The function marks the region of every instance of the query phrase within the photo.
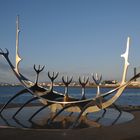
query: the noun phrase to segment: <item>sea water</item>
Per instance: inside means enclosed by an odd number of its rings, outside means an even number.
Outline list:
[[[116,104],[123,105],[136,105],[136,106],[140,105],[140,88],[126,88],[122,94],[118,99],[116,102]],[[22,86],[1,86],[0,89],[0,104],[6,103],[9,99],[17,93],[24,89]],[[12,101],[12,103],[24,103],[28,100],[32,98],[32,95],[28,93],[26,93],[24,94],[19,96]],[[69,95],[76,98],[80,98],[81,96],[81,88],[79,87],[69,87]],[[97,88],[86,88],[86,98],[90,98],[95,97]],[[57,92],[64,93],[64,87],[55,87],[55,89]],[[111,90],[111,88],[101,88],[101,93],[103,93],[107,92]]]

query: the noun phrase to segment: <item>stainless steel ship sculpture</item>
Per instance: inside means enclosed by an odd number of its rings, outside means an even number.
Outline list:
[[[14,113],[13,118],[16,118],[17,114],[28,104],[32,102],[32,101],[39,100],[43,105],[40,109],[36,110],[30,117],[29,120],[32,121],[32,119],[44,109],[48,107],[49,107],[51,111],[54,115],[49,118],[47,122],[49,126],[63,111],[70,112],[69,116],[70,116],[75,112],[79,113],[75,120],[73,122],[70,128],[75,128],[79,123],[81,117],[84,116],[88,115],[88,113],[92,113],[97,112],[101,110],[104,110],[103,116],[106,111],[106,107],[107,108],[113,105],[120,113],[121,115],[121,110],[114,104],[115,102],[120,96],[128,85],[134,80],[140,77],[140,73],[139,73],[133,77],[128,81],[126,81],[127,70],[129,65],[128,59],[129,51],[130,38],[128,36],[127,41],[126,50],[124,54],[120,56],[124,58],[124,66],[123,70],[122,79],[119,86],[109,91],[110,92],[102,93],[100,91],[100,85],[102,78],[102,76],[94,75],[92,75],[93,80],[97,87],[97,92],[95,97],[91,98],[86,98],[85,91],[86,86],[89,81],[89,78],[82,77],[84,78],[79,77],[79,83],[81,86],[82,91],[81,94],[81,98],[75,98],[69,95],[69,93],[68,89],[69,85],[72,81],[72,76],[70,79],[68,76],[64,77],[63,75],[62,80],[65,86],[65,93],[58,93],[56,90],[55,92],[53,86],[54,80],[58,77],[58,73],[52,73],[48,72],[48,76],[51,81],[51,85],[49,89],[47,88],[42,87],[38,84],[38,80],[40,72],[44,70],[44,65],[42,68],[39,64],[38,69],[34,64],[34,69],[36,73],[36,78],[35,82],[33,82],[27,78],[20,72],[19,65],[22,59],[20,57],[18,51],[19,29],[19,20],[17,16],[16,29],[16,60],[15,67],[10,60],[9,56],[9,52],[8,50],[4,51],[0,48],[0,55],[2,55],[6,60],[11,68],[13,72],[24,88],[23,90],[16,94],[6,102],[3,106],[0,111],[1,115],[3,111],[8,105],[13,100],[17,97],[23,94],[28,93],[32,95],[32,99],[29,100],[25,103]]]

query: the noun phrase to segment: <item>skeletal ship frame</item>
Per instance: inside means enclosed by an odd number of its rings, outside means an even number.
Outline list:
[[[54,81],[58,76],[59,73],[49,72],[48,71],[48,76],[51,81],[51,85],[49,89],[43,87],[38,84],[39,75],[44,69],[44,65],[42,68],[39,64],[38,68],[34,64],[34,69],[36,73],[36,78],[35,82],[33,82],[26,77],[20,72],[19,65],[21,59],[18,52],[19,29],[19,20],[17,16],[17,20],[16,25],[17,23],[16,32],[16,60],[15,67],[12,63],[9,57],[9,52],[8,50],[4,51],[0,48],[0,55],[3,56],[9,65],[11,69],[21,84],[23,85],[24,89],[19,92],[9,99],[3,106],[0,111],[1,116],[3,111],[9,104],[10,104],[12,100],[21,95],[27,93],[32,95],[32,98],[26,102],[14,113],[13,118],[17,119],[16,118],[17,114],[28,104],[36,100],[39,100],[43,105],[30,116],[29,120],[32,121],[35,116],[40,113],[43,109],[47,108],[51,108],[50,109],[53,114],[47,121],[48,125],[50,124],[64,111],[70,112],[69,116],[70,116],[75,112],[79,113],[78,114],[78,115],[70,127],[71,128],[75,128],[79,124],[81,116],[87,116],[89,112],[90,113],[98,112],[98,111],[102,110],[104,111],[102,115],[103,117],[106,112],[106,108],[107,108],[113,105],[119,112],[120,113],[119,117],[121,114],[121,110],[114,104],[115,102],[121,95],[125,89],[131,82],[140,77],[140,73],[137,74],[133,77],[130,80],[126,81],[127,70],[129,65],[128,59],[129,51],[130,38],[128,36],[127,41],[126,50],[124,54],[120,56],[124,58],[124,65],[123,70],[122,79],[119,86],[105,93],[101,93],[100,88],[101,81],[103,77],[96,74],[97,75],[92,75],[92,78],[97,88],[97,92],[95,97],[91,98],[86,98],[86,94],[85,90],[86,86],[89,81],[89,78],[83,77],[84,78],[79,77],[79,83],[81,86],[81,98],[76,98],[69,95],[69,86],[72,81],[72,77],[64,76],[62,78],[62,82],[64,83],[65,87],[65,91],[64,93],[60,93],[54,90]],[[112,95],[111,97],[109,96]]]

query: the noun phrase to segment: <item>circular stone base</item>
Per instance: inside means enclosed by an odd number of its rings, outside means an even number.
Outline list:
[[[30,121],[29,120],[29,119],[34,113],[35,112],[43,106],[34,106],[32,107],[26,107],[21,110],[14,119],[13,116],[15,113],[19,108],[20,107],[13,108],[9,108],[4,110],[0,116],[0,127],[3,128],[18,128],[37,129],[66,129],[71,128],[72,125],[75,121],[79,113],[75,113],[71,114],[70,112],[62,112],[52,123],[48,124],[49,121],[48,121],[54,114],[51,113],[49,108],[46,108],[40,112]],[[96,112],[87,114],[87,116],[82,116],[78,122],[78,124],[76,128],[98,127],[103,126],[101,127],[109,126],[117,124],[119,124],[127,122],[133,119],[135,117],[130,113],[122,111],[121,113],[118,111],[114,109],[109,108],[109,109],[98,111],[100,112]]]

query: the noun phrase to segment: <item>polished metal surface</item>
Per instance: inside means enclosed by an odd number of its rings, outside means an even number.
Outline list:
[[[120,56],[124,58],[124,64],[122,78],[120,85],[120,86],[110,91],[105,93],[101,93],[100,88],[102,77],[102,75],[99,76],[98,74],[92,75],[92,78],[97,88],[97,92],[95,97],[91,98],[86,98],[86,94],[85,89],[89,81],[89,78],[82,77],[84,78],[79,77],[79,83],[81,87],[81,98],[78,99],[73,97],[69,95],[69,91],[68,91],[70,83],[71,83],[73,78],[69,78],[68,76],[64,76],[62,77],[62,81],[64,84],[65,92],[63,93],[59,93],[56,91],[54,91],[54,81],[58,76],[59,73],[49,72],[48,71],[48,76],[51,82],[50,88],[45,88],[41,86],[38,84],[39,80],[39,75],[44,69],[44,65],[41,69],[41,67],[39,64],[38,69],[34,64],[34,69],[36,73],[36,77],[35,82],[33,82],[21,74],[19,67],[19,63],[21,62],[21,59],[19,55],[19,48],[18,44],[19,36],[19,17],[17,17],[16,28],[16,59],[15,68],[9,58],[9,52],[8,50],[4,51],[0,48],[0,55],[1,55],[5,58],[12,70],[15,75],[25,89],[16,94],[8,101],[4,104],[0,111],[0,115],[2,113],[9,103],[19,95],[27,93],[32,95],[32,98],[26,102],[20,107],[18,109],[13,115],[13,118],[17,119],[16,118],[16,117],[21,110],[28,104],[35,100],[39,100],[43,105],[42,107],[37,110],[30,116],[29,120],[31,120],[43,110],[47,108],[50,108],[52,116],[50,118],[48,122],[49,124],[53,123],[54,120],[59,117],[59,115],[65,111],[70,112],[70,116],[73,113],[78,113],[77,117],[76,118],[71,126],[71,128],[73,128],[77,126],[77,124],[82,116],[87,116],[88,113],[101,111],[102,109],[106,114],[106,108],[110,107],[113,104],[120,114],[121,116],[121,112],[118,107],[114,104],[115,102],[120,96],[123,92],[126,87],[134,80],[140,77],[140,73],[131,78],[129,81],[126,81],[126,77],[129,64],[128,59],[129,54],[130,38],[128,37],[127,39],[126,52]],[[108,96],[107,100],[104,98]],[[112,95],[111,97],[109,96]]]

